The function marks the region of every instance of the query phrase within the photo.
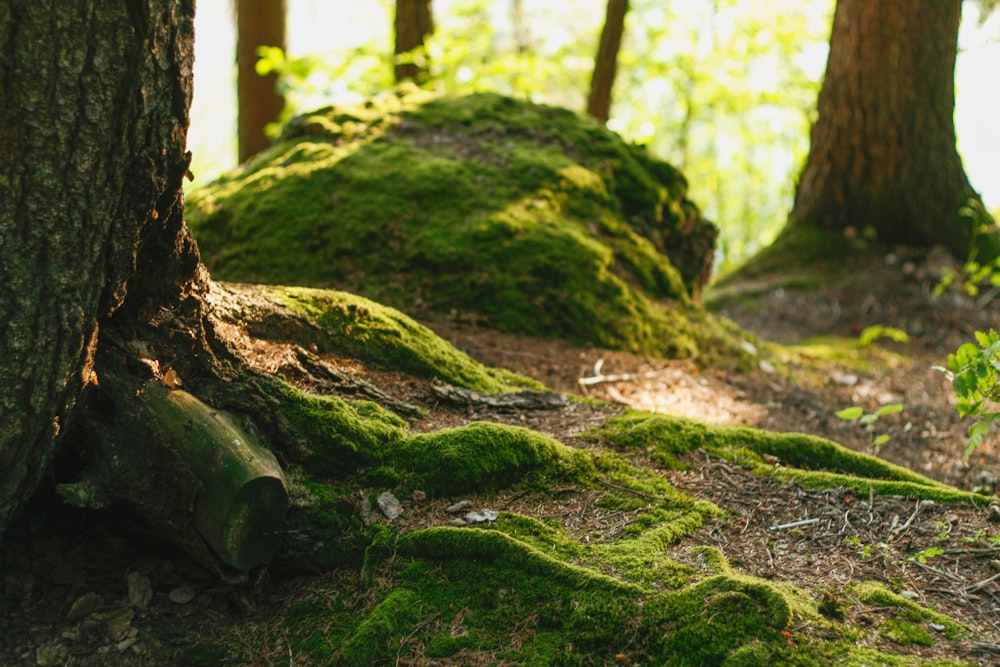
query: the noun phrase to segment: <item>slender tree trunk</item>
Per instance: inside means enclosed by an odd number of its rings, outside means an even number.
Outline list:
[[[193,39],[193,3],[164,0],[137,2],[38,3],[33,0],[0,1],[0,232],[0,281],[5,287],[0,303],[0,534],[36,485],[54,453],[55,444],[84,388],[100,384],[94,367],[99,338],[128,298],[131,312],[167,309],[206,287],[196,248],[182,222],[181,185],[191,159],[185,148],[192,85]]]
[[[238,122],[239,159],[242,163],[271,144],[265,133],[266,126],[278,118],[285,104],[284,97],[275,90],[277,77],[274,73],[263,76],[257,75],[258,47],[269,46],[285,49],[286,0],[237,0]]]
[[[975,242],[981,257],[995,255],[1000,248],[995,233],[979,234],[993,224],[965,174],[957,149],[954,125],[954,73],[961,8],[961,0],[838,0],[826,73],[818,104],[818,118],[812,130],[810,153],[798,187],[791,221],[837,232],[872,228],[881,242],[927,246],[942,244],[964,259]]]
[[[628,0],[608,0],[606,18],[602,32],[589,94],[587,113],[603,123],[609,119],[613,87],[617,66],[617,59],[623,34],[625,17],[628,10]]]
[[[420,83],[427,73],[426,67],[403,56],[424,45],[426,37],[434,32],[431,0],[396,0],[394,56],[397,60],[394,67],[395,82],[412,81]]]

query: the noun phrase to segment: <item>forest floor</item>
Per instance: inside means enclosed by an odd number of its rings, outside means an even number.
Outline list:
[[[333,356],[328,359],[396,397],[424,406],[427,415],[410,423],[412,431],[427,431],[477,420],[522,424],[579,447],[601,446],[579,435],[629,407],[672,413],[719,425],[745,424],[775,431],[798,431],[827,437],[854,449],[871,452],[875,432],[892,436],[874,454],[960,488],[994,494],[1000,491],[1000,445],[996,432],[968,463],[962,461],[967,425],[953,413],[950,382],[935,366],[947,366],[947,355],[979,330],[1000,326],[1000,298],[990,294],[969,297],[953,290],[933,299],[931,292],[947,262],[939,254],[898,251],[859,256],[826,282],[800,288],[764,279],[725,288],[735,296],[717,310],[776,347],[782,366],[746,373],[698,366],[697,361],[669,361],[496,332],[473,323],[444,318],[423,322],[477,360],[536,378],[554,390],[604,400],[604,404],[572,402],[562,410],[503,410],[455,407],[438,401],[428,383]],[[37,506],[10,533],[0,556],[0,665],[178,664],[184,648],[207,639],[238,647],[256,665],[314,664],[295,654],[280,625],[281,615],[314,587],[314,578],[272,576],[251,588],[222,585],[183,556],[141,539],[116,517],[63,516],[56,520]],[[922,605],[944,612],[972,629],[972,638],[893,647],[892,651],[980,664],[1000,662],[1000,510],[895,498],[858,497],[842,490],[816,491],[754,475],[742,466],[696,451],[686,458],[687,470],[663,472],[674,485],[693,497],[714,502],[731,513],[676,546],[670,556],[685,563],[694,544],[715,546],[743,570],[761,578],[792,582],[813,592],[842,590],[849,582],[890,581]],[[568,489],[560,501],[540,504],[538,497],[514,489],[489,496],[490,507],[559,520],[570,534],[620,534],[629,516],[613,517],[592,502],[595,491]],[[447,499],[418,503],[405,498],[403,529],[448,523]],[[891,640],[863,630],[894,609],[850,603],[839,612],[876,648]],[[898,402],[904,410],[878,420],[873,433],[833,415],[837,410],[858,404],[867,412]],[[911,335],[906,343],[881,340],[863,349],[850,343],[869,325],[895,326]],[[459,662],[422,660],[415,646],[401,664],[489,664],[488,657],[468,655]],[[771,527],[807,518],[823,519],[809,529],[781,532]],[[357,573],[341,573],[345,586],[356,585]],[[941,553],[923,558],[933,546]]]

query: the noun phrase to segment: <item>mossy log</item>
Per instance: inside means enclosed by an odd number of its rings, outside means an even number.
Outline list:
[[[134,384],[129,391],[123,391],[116,381],[114,388],[101,391],[100,408],[113,414],[112,429],[99,432],[91,428],[90,437],[98,451],[82,482],[61,486],[62,498],[80,505],[101,506],[109,499],[125,501],[164,538],[168,539],[227,578],[242,578],[246,572],[269,561],[279,549],[288,505],[287,482],[276,457],[230,415],[212,408],[187,391],[169,388],[156,379]]]

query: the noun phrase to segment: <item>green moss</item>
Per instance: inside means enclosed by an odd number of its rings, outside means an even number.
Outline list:
[[[378,450],[404,437],[407,428],[406,421],[371,401],[357,401],[349,403],[335,396],[322,396],[305,393],[286,384],[284,392],[279,398],[279,409],[293,436],[297,438],[309,469],[314,472],[330,472],[351,470],[376,459]]]
[[[413,483],[431,495],[451,496],[470,492],[500,488],[518,481],[529,473],[569,474],[572,470],[588,466],[585,457],[548,436],[520,427],[481,422],[475,422],[461,427],[414,435],[386,449],[384,456],[395,468],[415,474]]]
[[[845,486],[866,494],[870,490],[882,495],[914,495],[923,498],[945,501],[983,502],[985,498],[976,494],[964,492],[873,456],[851,450],[832,441],[806,434],[792,433],[776,433],[745,427],[716,427],[680,417],[638,412],[632,412],[622,417],[611,420],[594,434],[622,446],[639,449],[663,461],[699,448],[754,466],[756,473],[794,480],[806,486],[819,487]],[[788,466],[765,465],[760,458],[763,453],[782,459]]]
[[[343,288],[412,312],[426,307],[440,312],[477,313],[502,329],[661,355],[685,356],[738,350],[729,337],[689,297],[706,275],[715,230],[686,198],[687,185],[680,173],[588,118],[563,110],[485,93],[464,98],[395,98],[385,107],[319,110],[291,123],[277,144],[257,159],[188,196],[186,215],[214,277],[228,280]]]
[[[773,242],[731,273],[720,278],[713,287],[716,297],[726,295],[725,289],[738,283],[751,284],[764,277],[775,277],[783,282],[779,284],[771,283],[768,288],[783,287],[815,287],[825,284],[824,277],[853,250],[849,241],[841,234],[836,234],[808,225],[787,225]]]
[[[517,387],[542,388],[538,382],[505,370],[485,367],[455,348],[428,329],[397,310],[345,292],[292,287],[288,288],[274,288],[271,292],[274,298],[296,312],[308,317],[327,332],[326,340],[332,348],[360,359],[426,379],[437,379],[447,383],[483,392],[501,392]]]
[[[357,628],[346,640],[336,657],[334,664],[350,667],[369,667],[391,658],[396,652],[398,638],[406,635],[413,626],[421,620],[420,597],[414,592],[401,587],[390,593],[378,606],[367,615]]]
[[[885,624],[882,629],[883,633],[899,643],[915,643],[927,645],[933,644],[933,636],[920,624],[934,623],[944,627],[943,635],[952,640],[958,640],[969,636],[969,631],[962,625],[944,614],[934,611],[891,591],[878,582],[867,582],[853,588],[861,604],[899,608],[899,615]],[[930,644],[923,643],[925,639],[930,639]]]

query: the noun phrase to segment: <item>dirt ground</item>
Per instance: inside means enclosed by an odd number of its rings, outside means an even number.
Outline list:
[[[931,292],[949,261],[940,254],[897,250],[860,256],[819,287],[796,289],[765,280],[739,286],[739,296],[718,311],[764,340],[793,345],[819,336],[853,338],[870,325],[895,326],[911,335],[909,343],[881,342],[869,352],[878,361],[860,368],[838,365],[821,346],[803,347],[782,357],[788,366],[747,373],[701,368],[696,361],[668,361],[505,334],[453,318],[424,322],[477,360],[537,378],[552,389],[607,400],[607,405],[573,402],[559,410],[500,410],[457,407],[440,402],[426,382],[369,368],[351,359],[329,359],[393,395],[425,407],[428,415],[410,424],[416,432],[482,419],[523,424],[576,446],[595,447],[577,436],[628,407],[679,414],[716,424],[745,424],[777,431],[800,431],[828,437],[856,449],[871,452],[873,434],[833,413],[856,404],[870,412],[885,404],[902,403],[904,410],[877,421],[875,432],[892,436],[875,454],[961,488],[996,494],[1000,489],[1000,443],[996,432],[967,464],[961,460],[967,426],[952,410],[950,384],[936,366],[947,366],[947,355],[978,330],[1000,326],[1000,299],[988,292],[972,298],[953,290],[935,299]],[[207,638],[243,647],[254,665],[312,664],[273,636],[283,608],[311,590],[310,578],[261,577],[253,586],[233,587],[218,582],[185,557],[145,537],[125,516],[48,511],[53,501],[42,498],[10,532],[0,555],[0,665],[181,665],[182,649]],[[892,650],[983,664],[1000,662],[1000,511],[916,501],[909,498],[862,498],[842,490],[814,491],[756,476],[739,466],[699,451],[689,456],[687,471],[665,471],[671,482],[690,495],[717,503],[732,513],[674,548],[673,558],[690,561],[692,544],[715,545],[741,568],[759,577],[796,583],[813,592],[842,590],[850,582],[890,581],[918,602],[948,614],[973,629],[972,639],[936,641],[933,646],[895,646]],[[491,498],[494,507],[559,519],[571,533],[598,530],[612,537],[628,523],[628,516],[604,517],[586,492],[568,488],[560,503],[539,504],[538,499],[512,491]],[[839,612],[875,647],[891,640],[864,631],[893,609],[836,601]],[[444,499],[425,503],[409,528],[448,522]],[[808,529],[783,531],[773,526],[814,518]],[[942,551],[930,558],[919,557],[931,546]]]

